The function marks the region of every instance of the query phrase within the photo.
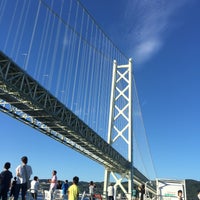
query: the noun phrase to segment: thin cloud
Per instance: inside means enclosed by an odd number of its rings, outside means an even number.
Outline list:
[[[137,61],[142,62],[144,62],[151,58],[152,56],[153,55],[160,49],[161,45],[162,45],[160,40],[156,38],[154,39],[149,39],[145,41],[140,42],[135,48],[134,51],[135,53],[133,54]]]
[[[129,51],[133,56],[136,63],[142,64],[154,56],[158,52],[165,42],[165,40],[170,31],[174,28],[174,24],[173,15],[177,13],[178,9],[179,9],[189,1],[183,0],[172,1],[162,0],[156,0],[152,1],[146,0],[134,0],[136,1],[129,0],[127,7],[127,11],[124,15],[124,21],[128,23],[123,25],[130,28],[127,31],[127,39]]]

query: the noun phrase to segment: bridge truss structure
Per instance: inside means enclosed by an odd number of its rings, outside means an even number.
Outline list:
[[[140,171],[133,167],[131,159],[126,159],[117,151],[113,148],[111,144],[103,139],[89,127],[80,119],[48,91],[44,88],[36,81],[8,57],[2,52],[0,52],[0,110],[3,112],[36,129],[42,133],[75,150],[101,164],[110,172],[125,175],[130,174],[131,181],[133,176],[134,183],[144,183],[148,180]],[[151,188],[152,192],[155,192],[155,188]]]
[[[74,114],[68,109],[51,94],[34,80],[24,71],[1,52],[0,55],[0,90],[1,106],[1,110],[9,113],[13,116],[39,130],[49,136],[85,155],[102,164],[114,170],[125,172],[130,167],[130,163],[124,158],[113,148]]]

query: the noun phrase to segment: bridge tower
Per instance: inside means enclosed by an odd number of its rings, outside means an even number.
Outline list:
[[[111,176],[113,177],[115,182],[114,186],[115,190],[119,187],[125,193],[127,200],[131,200],[131,195],[133,184],[133,157],[132,153],[133,149],[133,141],[132,118],[132,63],[132,59],[129,59],[129,63],[126,65],[118,65],[116,60],[114,60],[113,65],[112,84],[110,102],[109,124],[108,125],[108,143],[114,147],[120,141],[124,143],[127,148],[125,151],[127,152],[127,159],[130,163],[130,168],[123,174],[119,174],[119,173],[109,169],[110,168],[105,168],[104,185],[104,195],[106,195],[108,186],[111,181]],[[128,192],[122,184],[124,180],[128,181]]]

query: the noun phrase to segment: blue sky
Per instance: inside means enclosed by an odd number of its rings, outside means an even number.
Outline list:
[[[200,136],[200,121],[199,117],[200,113],[200,108],[199,104],[200,100],[199,90],[200,84],[200,36],[200,26],[199,22],[200,16],[199,10],[200,4],[199,0],[156,1],[124,0],[113,1],[99,0],[94,1],[82,0],[82,2],[95,19],[118,47],[128,56],[133,58],[134,72],[146,131],[157,178],[186,179],[200,180],[198,152]],[[103,181],[104,168],[70,149],[56,142],[40,133],[0,112],[1,130],[1,141],[0,150],[1,154],[0,167],[7,161],[10,161],[12,165],[11,169],[13,173],[16,167],[20,162],[21,156],[26,155],[30,158],[29,164],[33,167],[34,174],[39,176],[39,178],[50,178],[52,169],[58,170],[58,177],[63,180],[67,179],[71,180],[74,175],[78,175],[81,180],[90,181]]]
[[[199,80],[200,72],[200,25],[199,23],[200,15],[199,11],[200,1],[186,1],[125,1],[119,1],[118,5],[111,1],[106,4],[105,13],[103,4],[99,2],[94,5],[89,6],[90,2],[87,5],[95,17],[105,29],[118,46],[122,47],[123,51],[133,58],[134,72],[146,131],[156,172],[157,178],[188,179],[200,180],[199,169],[198,149],[200,137],[200,121],[199,117],[200,113],[200,109],[199,105],[200,99],[199,91],[200,79]]]

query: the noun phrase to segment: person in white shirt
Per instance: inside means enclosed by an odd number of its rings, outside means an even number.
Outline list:
[[[110,200],[114,200],[114,188],[112,184],[111,183],[108,187],[107,191],[108,193],[108,199]]]
[[[93,200],[94,198],[94,190],[96,187],[96,186],[93,181],[90,181],[89,188],[89,193],[90,197],[89,195],[90,200]]]
[[[31,189],[30,187],[31,194],[34,200],[36,200],[38,195],[39,185],[39,180],[37,176],[34,176],[34,178],[31,182]]]
[[[52,172],[52,177],[49,181],[50,183],[50,187],[49,191],[51,199],[52,199],[53,195],[53,193],[55,190],[57,186],[57,174],[56,176],[57,172],[58,171],[54,170]]]
[[[199,200],[200,200],[200,190],[199,190],[197,195],[198,199]]]
[[[31,166],[27,165],[28,161],[28,158],[25,156],[24,156],[21,158],[22,164],[17,167],[16,170],[17,181],[15,194],[14,196],[14,200],[18,200],[18,198],[20,190],[21,188],[21,194],[22,200],[25,200],[26,193],[27,191],[30,187],[30,182],[29,180],[32,174],[32,170]]]

